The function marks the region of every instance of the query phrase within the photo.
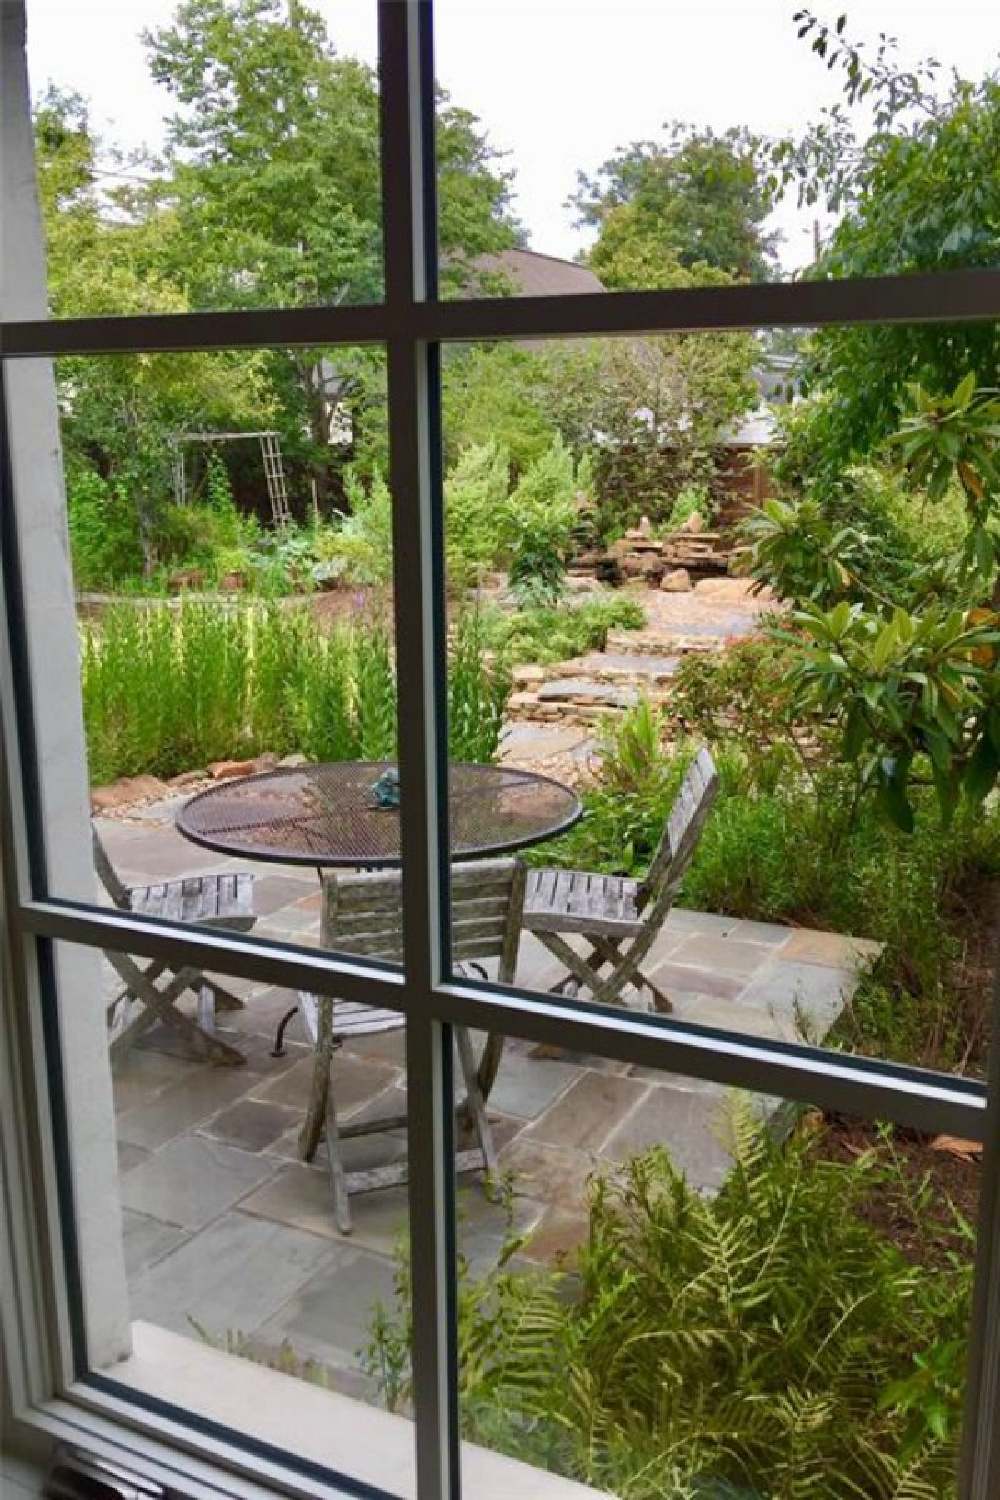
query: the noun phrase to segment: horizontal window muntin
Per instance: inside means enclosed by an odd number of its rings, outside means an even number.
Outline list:
[[[434,1021],[462,1023],[663,1069],[730,1085],[788,1094],[799,1101],[862,1113],[925,1130],[957,1133],[969,1139],[984,1139],[987,1097],[985,1085],[948,1075],[793,1043],[763,1042],[661,1016],[642,1017],[564,997],[545,997],[521,988],[451,980],[425,988],[376,963],[351,962],[243,934],[222,935],[211,930],[115,914],[70,903],[28,903],[22,910],[23,927],[41,937],[59,939],[155,958],[182,956],[186,962],[289,988],[306,988],[369,1004],[380,1004]]]
[[[866,323],[984,321],[1000,316],[1000,271],[973,270],[841,280],[651,291],[443,302],[412,299],[355,307],[276,308],[272,310],[47,320],[8,320],[0,328],[4,358],[50,355],[174,351],[284,344],[373,343],[398,339],[453,341],[729,330],[768,327]]]

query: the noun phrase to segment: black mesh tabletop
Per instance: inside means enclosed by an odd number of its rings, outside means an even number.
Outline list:
[[[374,788],[390,762],[342,762],[276,770],[235,780],[195,795],[177,814],[177,828],[186,838],[213,850],[243,858],[317,866],[381,867],[400,863],[400,809],[378,805]],[[449,814],[452,857],[457,860],[482,857],[538,843],[571,827],[583,811],[575,792],[555,780],[527,771],[482,764],[456,763],[449,766]]]

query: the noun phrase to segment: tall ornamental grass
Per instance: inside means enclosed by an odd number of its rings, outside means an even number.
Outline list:
[[[249,757],[266,751],[304,754],[314,760],[379,759],[395,755],[397,730],[395,662],[390,628],[383,618],[366,614],[322,631],[308,609],[283,609],[274,604],[184,602],[178,605],[116,606],[81,626],[81,680],[91,779],[95,785],[139,772],[168,776],[220,759]],[[455,759],[490,760],[495,755],[511,678],[502,661],[488,660],[478,619],[471,613],[458,621],[449,648],[449,700],[451,752]]]

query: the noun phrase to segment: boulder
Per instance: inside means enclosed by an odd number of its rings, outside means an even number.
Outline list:
[[[536,664],[524,664],[515,667],[512,672],[512,681],[515,687],[519,687],[539,683],[545,680],[546,673],[544,668]]]
[[[253,759],[244,761],[226,760],[211,763],[208,768],[209,775],[214,779],[225,779],[253,775],[258,767]]]
[[[93,789],[91,793],[91,809],[95,814],[141,802],[154,801],[169,795],[169,788],[165,782],[152,775],[141,775],[133,777],[121,778],[104,787]]]
[[[660,582],[660,591],[671,592],[687,592],[692,590],[693,586],[689,572],[684,568],[676,568],[665,574]]]

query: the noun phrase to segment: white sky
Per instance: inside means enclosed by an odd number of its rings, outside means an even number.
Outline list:
[[[796,0],[604,0],[438,0],[435,71],[455,103],[473,111],[516,171],[516,209],[536,250],[571,258],[587,241],[564,202],[575,186],[577,169],[593,172],[619,145],[658,135],[663,122],[675,118],[720,129],[741,124],[770,135],[799,130],[839,96],[839,82],[795,35]],[[86,95],[97,131],[122,145],[159,144],[170,97],[150,81],[138,33],[170,21],[176,0],[28,0],[28,48],[33,90],[39,93],[48,80]],[[1000,61],[1000,0],[953,0],[937,4],[880,0],[814,0],[813,9],[830,22],[846,8],[849,36],[874,45],[881,30],[898,37],[908,63],[929,55],[975,79]],[[376,9],[374,0],[314,0],[339,51],[376,62]],[[775,224],[786,236],[779,254],[788,271],[809,260],[812,219],[789,203],[779,208]]]

